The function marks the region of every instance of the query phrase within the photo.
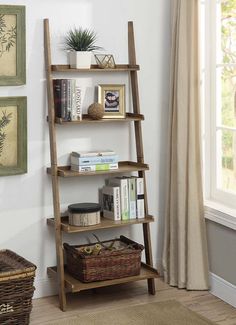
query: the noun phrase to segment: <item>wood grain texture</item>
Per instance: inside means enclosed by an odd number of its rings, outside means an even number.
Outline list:
[[[83,227],[78,227],[69,225],[68,221],[68,217],[64,216],[61,219],[61,230],[67,233],[79,233],[91,231],[104,229],[115,228],[133,225],[136,224],[142,224],[147,223],[154,222],[154,218],[151,216],[147,216],[143,219],[136,219],[128,220],[116,221],[103,218],[101,218],[101,223],[93,226]],[[47,219],[47,224],[54,227],[55,220],[54,218],[51,218]]]
[[[135,276],[126,277],[115,279],[103,281],[96,281],[94,282],[84,283],[74,278],[68,273],[66,271],[66,266],[65,269],[65,286],[68,290],[68,291],[73,293],[91,289],[114,285],[117,284],[132,282],[139,281],[145,279],[151,278],[158,277],[158,275],[157,271],[153,269],[149,266],[143,263],[142,264],[140,274]],[[56,278],[57,276],[57,268],[55,267],[49,267],[48,270],[48,276]]]
[[[56,117],[55,120],[55,124],[68,125],[66,126],[78,124],[80,125],[82,124],[95,123],[101,123],[120,122],[124,122],[139,121],[144,120],[144,116],[141,114],[126,113],[126,114],[125,118],[120,118],[104,119],[94,120],[86,114],[83,114],[82,120],[74,121],[65,121],[61,118]]]
[[[206,291],[192,291],[180,290],[169,286],[162,281],[163,280],[159,278],[155,280],[157,291],[156,296],[147,295],[147,291],[145,281],[123,284],[109,287],[99,288],[95,290],[84,291],[77,294],[68,294],[68,311],[65,313],[58,309],[58,300],[56,296],[33,300],[33,309],[31,315],[31,325],[46,325],[61,319],[69,319],[79,315],[85,315],[91,312],[97,312],[106,310],[111,311],[120,308],[148,303],[172,300],[178,301],[185,306],[219,325],[236,325],[236,309],[210,294]]]
[[[63,177],[77,177],[92,176],[105,175],[121,173],[133,172],[143,170],[148,170],[149,166],[146,164],[133,162],[129,161],[124,161],[126,162],[119,162],[118,169],[104,171],[88,172],[82,172],[72,171],[69,166],[58,166],[57,170],[58,176]],[[52,174],[52,168],[47,168],[47,172],[48,174]]]
[[[138,78],[137,71],[130,71],[131,88],[132,92],[133,110],[134,114],[140,114],[140,106],[139,95]],[[144,163],[143,141],[142,136],[142,126],[140,121],[135,121],[134,124],[135,133],[136,147],[137,163]],[[136,59],[135,40],[133,22],[129,20],[128,25],[128,43],[129,65],[136,65]],[[143,231],[145,251],[146,263],[152,266],[153,265],[152,252],[150,229],[149,224],[143,224]],[[145,215],[148,215],[148,207],[147,192],[145,172],[144,170],[139,170],[139,177],[142,177],[144,182],[144,195]],[[149,293],[155,295],[155,286],[154,279],[148,279],[148,283]]]
[[[137,71],[139,70],[139,66],[135,64],[133,65],[121,64],[117,64],[115,68],[102,69],[97,66],[99,65],[91,65],[91,68],[89,69],[74,69],[69,67],[71,66],[67,65],[53,65],[51,66],[51,70],[54,72],[67,72],[72,73],[70,72],[80,73],[84,73],[84,72],[88,73],[92,72],[93,73],[102,72],[100,73],[113,72],[122,72],[133,71]]]
[[[50,41],[49,20],[45,18],[44,23],[44,37],[45,59],[45,65],[47,81],[47,94],[48,108],[49,130],[50,146],[51,168],[52,189],[53,195],[53,202],[55,221],[55,230],[56,250],[57,258],[58,274],[58,278],[59,300],[61,309],[64,310],[66,309],[66,295],[64,289],[64,262],[62,241],[62,237],[60,219],[60,202],[59,189],[58,178],[57,157],[56,134],[55,126],[54,122],[55,118],[54,99],[53,94],[53,82],[51,72],[51,52]]]
[[[53,274],[53,269],[49,269],[50,275],[54,274],[58,281],[60,306],[63,312],[66,308],[65,284],[68,287],[68,274],[65,282],[64,263],[62,241],[62,230],[60,210],[60,202],[58,176],[65,177],[92,176],[121,173],[138,172],[140,177],[144,178],[145,215],[148,216],[147,200],[145,179],[145,175],[144,171],[149,169],[148,165],[144,164],[141,122],[144,117],[140,114],[138,84],[137,71],[139,67],[136,63],[134,38],[133,23],[131,22],[128,23],[128,35],[129,65],[119,65],[114,69],[106,69],[100,70],[96,65],[89,69],[70,69],[67,65],[52,66],[51,61],[50,36],[49,33],[49,21],[45,18],[44,23],[45,49],[45,57],[47,81],[48,103],[48,116],[50,140],[51,166],[47,171],[52,177],[53,198],[54,212],[54,220],[48,221],[50,225],[53,223],[55,230],[57,258],[57,272]],[[93,172],[86,172],[82,173],[71,171],[70,166],[57,166],[57,160],[56,137],[55,123],[64,124],[61,119],[55,119],[55,112],[53,96],[52,72],[56,71],[61,72],[116,72],[125,71],[130,73],[133,102],[133,113],[127,113],[125,118],[120,119],[121,121],[128,120],[134,121],[135,131],[135,137],[137,152],[137,162],[126,161],[124,162],[119,162],[119,168],[116,170]],[[146,261],[149,266],[153,266],[152,258],[151,243],[149,224],[146,220],[142,222],[143,228]],[[155,287],[154,283],[155,273],[149,270],[148,276],[135,278],[135,281],[145,278],[148,282],[149,293],[155,294]],[[118,226],[113,223],[107,227],[103,222],[104,229]],[[127,278],[119,280],[119,283],[123,282],[127,282]],[[111,123],[119,119],[109,119]],[[92,121],[89,119],[85,118],[86,122]],[[77,285],[76,291],[80,290]],[[72,283],[72,279],[69,282]]]

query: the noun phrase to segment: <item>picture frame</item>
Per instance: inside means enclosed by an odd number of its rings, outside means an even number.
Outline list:
[[[0,5],[0,27],[1,25],[0,34],[0,86],[13,86],[22,85],[26,83],[26,56],[25,15],[25,6],[5,5]]]
[[[125,118],[125,85],[123,84],[102,84],[98,85],[98,102],[102,105],[104,110],[104,114],[103,118],[107,119],[112,118]]]
[[[1,97],[0,100],[0,176],[6,176],[11,175],[22,174],[27,172],[27,97]]]

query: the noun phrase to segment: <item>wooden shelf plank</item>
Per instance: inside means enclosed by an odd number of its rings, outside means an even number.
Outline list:
[[[123,173],[127,173],[131,172],[149,170],[149,166],[147,164],[135,162],[127,161],[121,161],[123,162],[119,162],[119,168],[114,170],[101,171],[91,172],[80,172],[72,171],[69,166],[58,166],[57,170],[58,176],[63,177],[71,177],[90,176],[105,175]],[[47,168],[47,173],[51,175],[51,168]]]
[[[85,227],[81,227],[73,226],[69,225],[68,218],[68,216],[65,216],[61,217],[61,230],[67,233],[79,233],[103,229],[115,228],[127,226],[137,224],[142,224],[147,223],[154,222],[154,217],[150,215],[142,219],[135,219],[124,221],[115,221],[103,218],[101,218],[101,223],[97,225]],[[54,218],[48,218],[47,220],[47,224],[54,227],[55,226],[55,222]]]
[[[51,65],[51,71],[56,72],[80,72],[84,72],[88,73],[93,72],[114,72],[133,71],[137,71],[140,69],[139,65],[118,64],[117,64],[116,67],[117,68],[111,69],[112,68],[106,69],[102,69],[97,66],[99,65],[91,65],[91,68],[89,69],[78,69],[70,68],[70,66],[68,65]]]
[[[125,283],[138,281],[147,279],[151,279],[159,277],[158,273],[156,270],[149,266],[144,263],[142,263],[141,267],[141,271],[139,275],[117,279],[103,281],[99,281],[88,283],[84,283],[79,281],[74,278],[69,274],[67,272],[65,266],[65,286],[67,290],[73,293],[85,290],[91,289],[108,286]],[[47,270],[49,276],[50,276],[57,279],[57,267],[49,267]]]
[[[94,120],[92,119],[86,114],[83,115],[83,119],[82,120],[74,121],[65,121],[61,118],[56,117],[55,122],[56,124],[65,125],[83,124],[94,123],[101,123],[120,122],[141,121],[144,120],[144,115],[141,114],[127,113],[125,118],[120,118],[104,119]]]

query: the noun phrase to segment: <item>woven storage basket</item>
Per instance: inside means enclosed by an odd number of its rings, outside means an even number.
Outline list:
[[[119,278],[139,275],[141,264],[141,253],[144,248],[145,247],[123,236],[120,236],[120,238],[115,240],[103,241],[102,243],[108,246],[111,242],[115,241],[115,246],[119,246],[123,248],[119,250],[106,250],[102,249],[99,255],[86,255],[80,251],[82,247],[94,246],[95,244],[72,246],[64,242],[64,244],[67,260],[67,271],[75,278],[83,282],[89,282]]]
[[[9,250],[0,250],[0,324],[3,325],[11,324],[12,325],[24,325],[29,324],[29,320],[30,314],[32,307],[32,298],[34,290],[33,283],[35,274],[36,266],[31,263],[15,253]]]

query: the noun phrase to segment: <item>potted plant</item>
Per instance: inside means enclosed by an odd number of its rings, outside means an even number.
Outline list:
[[[90,68],[92,60],[92,51],[102,49],[95,44],[97,37],[96,33],[92,30],[79,28],[70,29],[65,39],[66,49],[70,51],[69,54],[70,67],[79,69],[80,68],[85,69]]]

